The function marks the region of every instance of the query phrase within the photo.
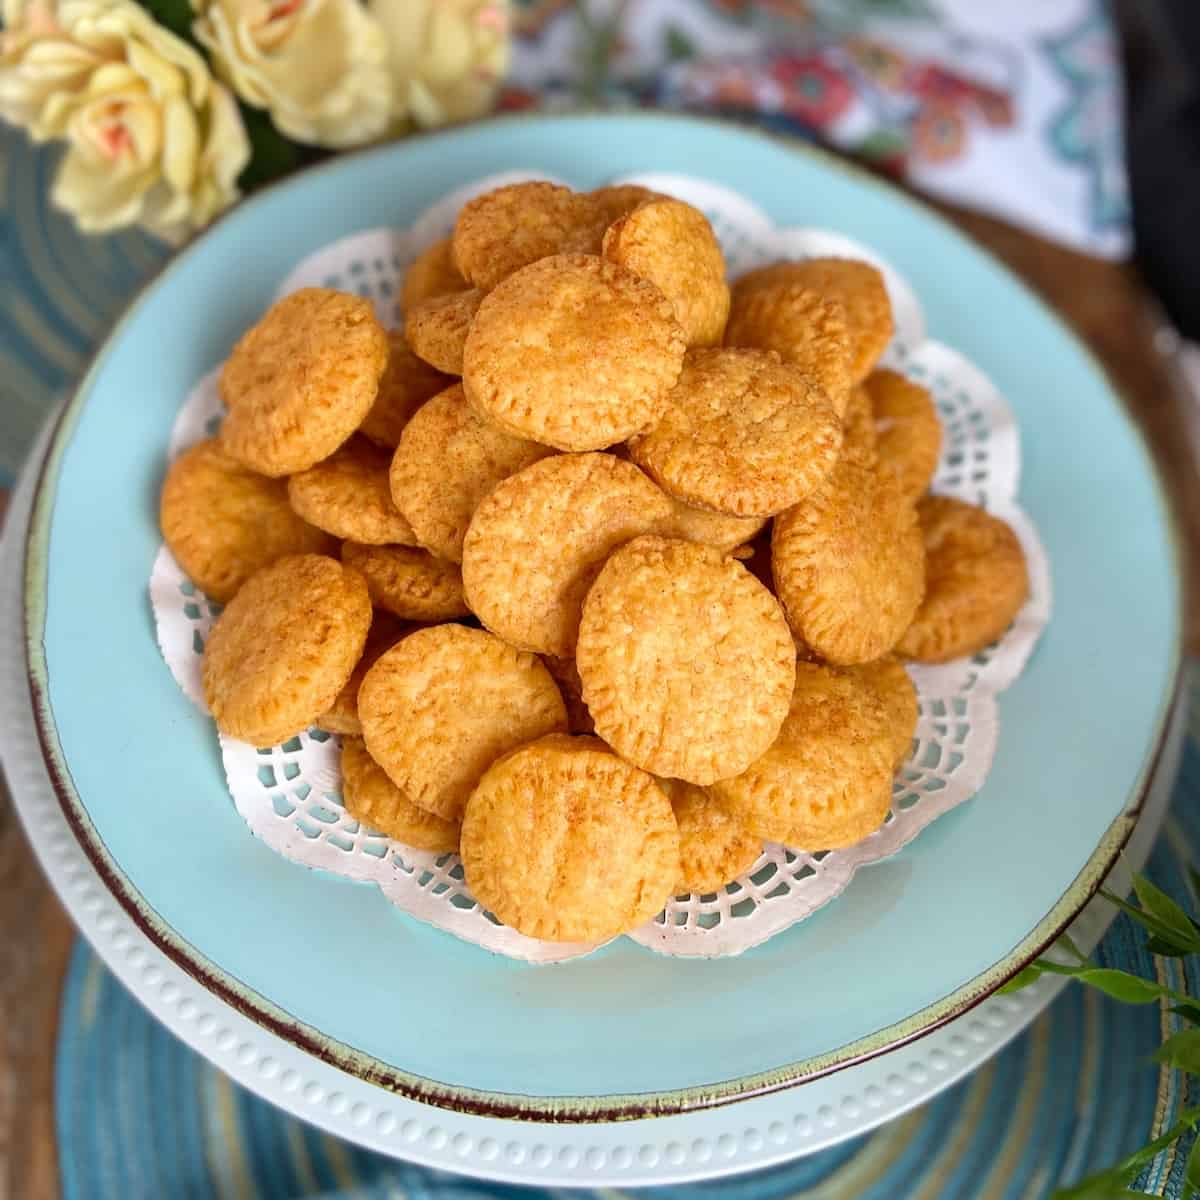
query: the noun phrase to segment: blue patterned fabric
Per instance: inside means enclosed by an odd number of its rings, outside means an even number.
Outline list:
[[[136,231],[105,238],[86,238],[66,218],[50,209],[46,202],[57,159],[54,149],[32,146],[20,132],[0,122],[0,487],[10,486],[38,428],[60,394],[80,378],[92,350],[139,287],[167,257],[164,246]]]
[[[1124,1007],[1073,984],[1029,1030],[980,1070],[930,1103],[867,1135],[815,1156],[733,1180],[647,1190],[659,1200],[763,1200],[804,1195],[829,1200],[1032,1200],[1120,1158],[1163,1130],[1182,1106],[1200,1101],[1200,1087],[1148,1061],[1172,1020],[1158,1006]],[[337,1196],[341,1200],[549,1196],[559,1193],[476,1182],[384,1159],[319,1132],[244,1091],[154,1022],[82,942],[74,952],[63,998],[57,1066],[57,1127],[64,1200],[133,1200],[167,1198],[266,1200]],[[1200,857],[1200,693],[1193,694],[1192,727],[1169,819],[1147,871],[1161,887],[1196,911],[1186,869]],[[1190,994],[1200,994],[1200,969],[1147,956],[1135,926],[1122,916],[1097,951],[1097,961],[1154,977]],[[1137,1186],[1149,1194],[1180,1198],[1189,1140],[1145,1170]]]

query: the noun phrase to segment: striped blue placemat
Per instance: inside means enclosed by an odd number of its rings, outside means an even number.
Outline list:
[[[1148,1061],[1164,1035],[1165,1015],[1157,1006],[1125,1007],[1072,985],[1026,1033],[968,1079],[919,1109],[876,1131],[807,1159],[730,1181],[652,1189],[656,1196],[692,1200],[768,1200],[783,1196],[833,1200],[1032,1200],[1130,1153],[1168,1125],[1180,1107],[1200,1101],[1200,1085],[1186,1086]],[[476,1182],[390,1160],[339,1142],[241,1089],[152,1020],[82,942],[74,951],[63,998],[57,1064],[57,1131],[64,1197],[68,1200],[133,1200],[182,1197],[281,1200],[312,1196],[358,1198],[548,1197],[559,1193]],[[1200,693],[1194,688],[1189,736],[1170,816],[1147,869],[1153,880],[1194,909],[1186,867],[1200,858]],[[1115,923],[1096,954],[1099,962],[1147,975],[1179,968],[1146,955],[1137,928],[1124,916]],[[1150,1194],[1180,1198],[1188,1140],[1146,1169],[1137,1186]],[[1172,985],[1200,995],[1200,972],[1193,966]]]

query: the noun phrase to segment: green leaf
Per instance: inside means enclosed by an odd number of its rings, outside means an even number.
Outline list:
[[[301,148],[284,137],[274,126],[265,110],[252,107],[239,101],[239,108],[251,147],[251,158],[238,180],[239,188],[246,193],[261,185],[279,178],[295,169],[306,159]]]
[[[1161,1151],[1200,1124],[1200,1109],[1188,1109],[1181,1112],[1175,1124],[1144,1147],[1111,1168],[1067,1188],[1057,1190],[1053,1195],[1053,1200],[1122,1200],[1139,1195],[1125,1186],[1142,1168],[1151,1162]],[[1191,1158],[1187,1166],[1191,1170]]]
[[[1061,945],[1081,964],[1087,963],[1088,959],[1080,950],[1068,933],[1064,931],[1059,936],[1056,941],[1056,945]]]
[[[1128,1157],[1111,1170],[1112,1175],[1119,1174],[1128,1179],[1149,1163],[1164,1149],[1186,1133],[1195,1128],[1200,1121],[1200,1109],[1188,1109],[1181,1112],[1175,1124],[1158,1137]]]
[[[1150,953],[1161,957],[1180,958],[1186,957],[1195,952],[1189,949],[1182,949],[1156,935],[1152,935],[1146,940],[1145,947]]]
[[[1008,994],[1022,990],[1037,981],[1044,973],[1040,966],[1035,962],[1022,969],[997,990],[999,994]]]
[[[1185,1004],[1191,1003],[1194,998],[1165,987],[1157,983],[1118,969],[1063,965],[1044,958],[1040,958],[1024,970],[1035,969],[1039,972],[1055,974],[1076,979],[1122,1002],[1133,1004],[1150,1003],[1161,998],[1173,999]],[[1016,991],[1032,982],[1032,978],[1022,978],[1024,971],[1019,973],[1000,990]]]
[[[1190,1192],[1195,1193],[1200,1192],[1200,1137],[1193,1144],[1187,1159],[1185,1171],[1185,1193]]]
[[[1195,897],[1200,900],[1200,871],[1193,867],[1188,867],[1188,874]]]
[[[1061,964],[1047,959],[1041,958],[1037,960],[1037,965],[1045,972],[1070,977],[1077,977],[1089,969],[1093,969],[1086,965],[1076,966]]]
[[[1170,925],[1148,910],[1136,907],[1120,897],[1102,888],[1099,893],[1106,899],[1127,913],[1152,935],[1159,937],[1173,945],[1181,945],[1188,952],[1200,951],[1200,941],[1196,940],[1194,932],[1184,938]]]
[[[1094,968],[1072,972],[1077,979],[1124,1003],[1137,1004],[1151,1003],[1170,992],[1157,983],[1117,969],[1107,968]]]
[[[189,0],[139,0],[142,6],[149,12],[156,22],[194,46],[199,45],[192,32],[192,25],[195,15]]]
[[[1153,1056],[1155,1061],[1192,1074],[1200,1073],[1200,1029],[1188,1029],[1172,1035],[1162,1044]]]
[[[1142,1194],[1130,1191],[1128,1187],[1129,1173],[1119,1167],[1105,1170],[1068,1187],[1055,1190],[1050,1200],[1127,1200],[1127,1198],[1142,1196]]]
[[[1136,875],[1133,882],[1134,890],[1140,903],[1144,909],[1153,914],[1166,925],[1176,931],[1183,941],[1200,949],[1200,942],[1190,917],[1181,906],[1144,876]]]
[[[1200,1004],[1192,1003],[1182,1003],[1171,1007],[1170,1012],[1174,1013],[1195,1024],[1200,1024]]]

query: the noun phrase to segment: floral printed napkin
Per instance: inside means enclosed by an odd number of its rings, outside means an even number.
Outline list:
[[[941,197],[987,211],[1087,253],[1116,258],[1129,253],[1130,227],[1122,133],[1122,94],[1118,41],[1105,0],[679,0],[528,0],[515,6],[513,67],[502,105],[646,104],[749,117],[783,131],[806,133]]]

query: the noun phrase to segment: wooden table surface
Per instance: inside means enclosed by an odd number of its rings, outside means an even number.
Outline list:
[[[1189,553],[1186,637],[1190,653],[1200,653],[1200,486],[1184,414],[1154,346],[1155,329],[1140,281],[1133,268],[1087,258],[986,217],[946,207],[942,210],[964,230],[1004,260],[1062,314],[1097,355],[1144,432],[1168,482]],[[58,1193],[53,1126],[53,1063],[59,991],[72,939],[71,925],[37,869],[5,791],[0,782],[0,911],[7,917],[0,939],[0,1200],[51,1197]]]

